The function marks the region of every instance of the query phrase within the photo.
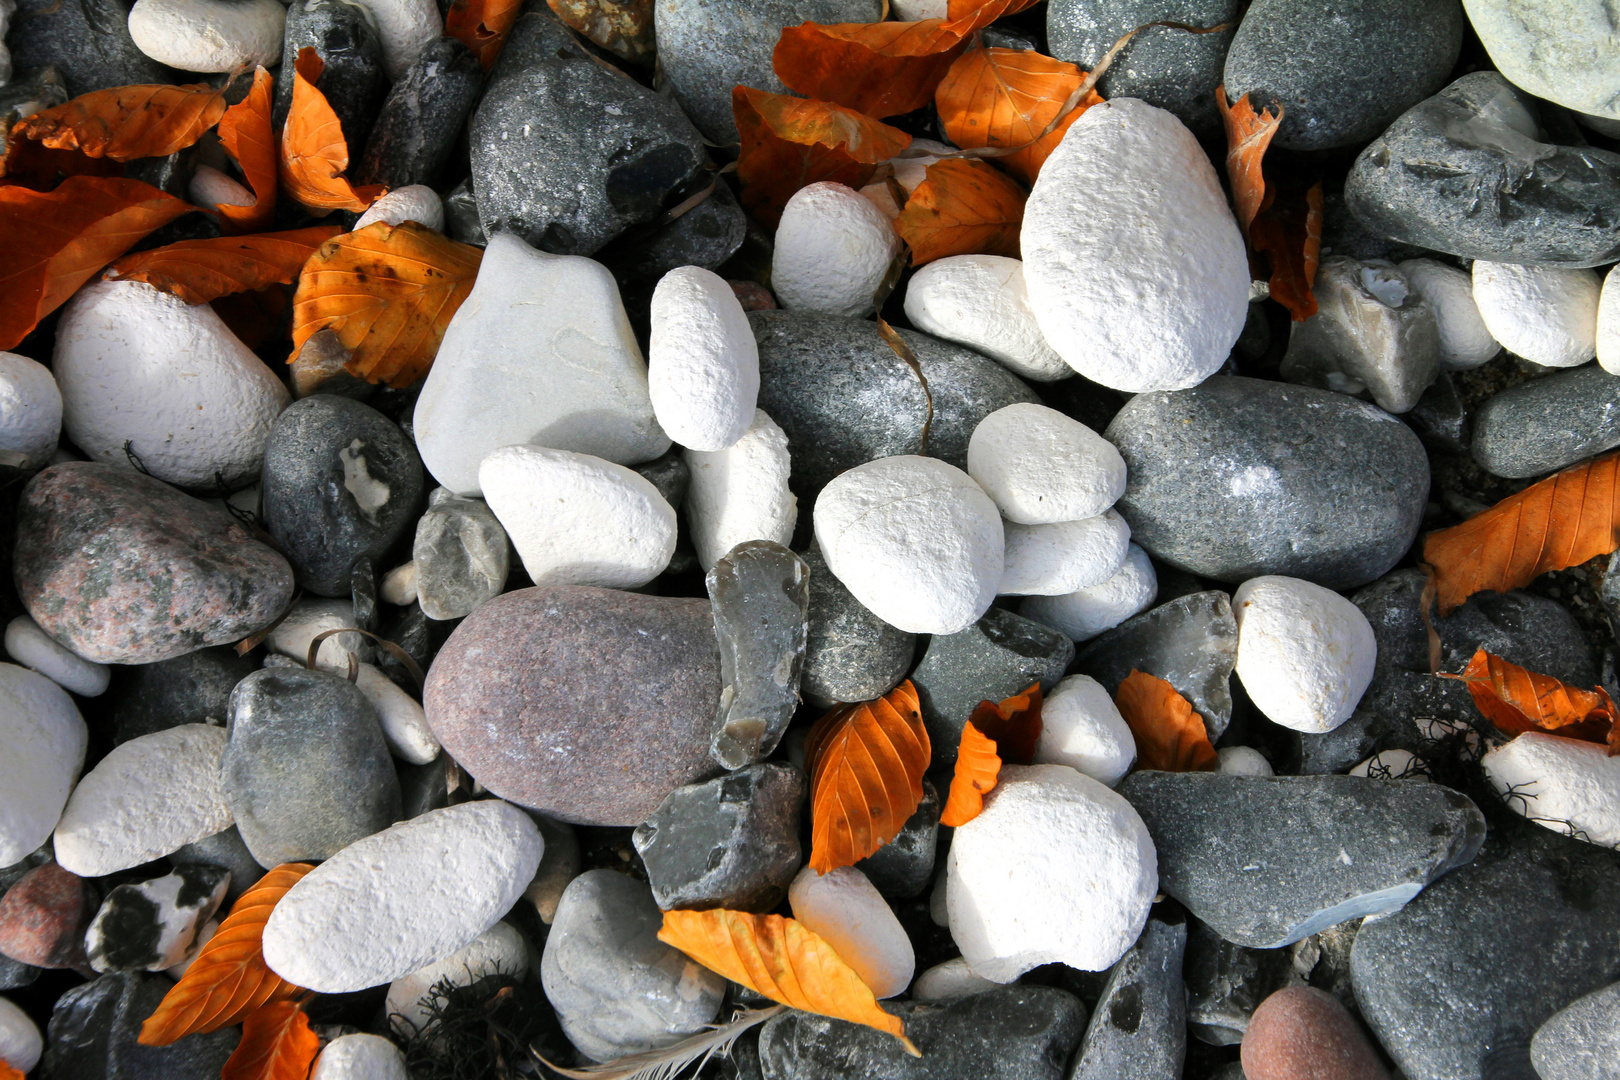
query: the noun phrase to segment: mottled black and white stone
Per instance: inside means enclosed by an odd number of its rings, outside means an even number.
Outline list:
[[[1186,1055],[1187,1021],[1187,994],[1182,972],[1188,930],[1186,922],[1170,923],[1151,918],[1138,941],[1111,970],[1067,1080],[1180,1080]]]
[[[284,77],[276,79],[273,115],[274,126],[279,129],[284,123],[292,101],[292,69],[303,47],[313,48],[325,65],[315,84],[338,117],[345,140],[350,147],[363,146],[388,89],[378,29],[368,7],[353,0],[295,0],[287,8],[282,49]]]
[[[194,953],[201,930],[224,902],[231,877],[230,871],[210,865],[189,864],[176,867],[170,874],[137,884],[118,885],[109,892],[86,932],[85,945],[90,966],[100,972],[141,970],[158,971],[177,965]]]
[[[488,506],[481,499],[456,496],[446,488],[433,491],[428,508],[417,522],[412,553],[417,575],[417,601],[426,617],[442,621],[464,617],[503,590],[510,570],[510,545],[506,532]]]
[[[66,990],[55,1004],[47,1030],[48,1048],[40,1066],[42,1080],[216,1080],[240,1039],[240,1028],[228,1027],[212,1033],[191,1035],[161,1048],[137,1043],[143,1022],[153,1014],[174,983],[169,977],[141,972],[114,972]]]
[[[1475,408],[1472,456],[1481,467],[1496,475],[1511,478],[1528,478],[1550,473],[1620,445],[1620,378],[1593,363],[1569,370],[1560,371],[1502,390]]]
[[[711,742],[711,756],[727,769],[736,769],[770,755],[785,732],[799,704],[799,684],[806,644],[809,566],[789,549],[769,540],[754,540],[734,546],[706,575],[721,663],[722,689]]]
[[[437,186],[482,88],[484,75],[476,56],[456,38],[441,37],[429,43],[388,91],[353,170],[358,184],[381,183],[393,188],[415,185]],[[456,217],[447,199],[446,216]]]
[[[801,555],[810,570],[807,644],[800,688],[806,700],[820,708],[829,708],[836,703],[874,700],[896,687],[911,666],[917,636],[889,625],[860,603],[831,572],[817,548]]]
[[[112,691],[113,740],[115,744],[181,724],[223,723],[228,713],[229,696],[237,683],[259,667],[251,657],[238,655],[233,648],[223,646],[201,650],[168,660],[117,669]]]
[[[231,878],[226,895],[227,902],[232,902],[267,872],[253,857],[243,841],[237,827],[233,825],[226,830],[182,847],[167,857],[169,864],[177,867],[187,864],[199,864],[228,870]]]

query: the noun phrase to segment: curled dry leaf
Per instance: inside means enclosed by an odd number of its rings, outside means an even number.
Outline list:
[[[1615,550],[1620,541],[1620,453],[1611,453],[1572,467],[1536,483],[1458,525],[1431,533],[1424,542],[1424,561],[1433,568],[1437,581],[1440,614],[1447,615],[1477,591],[1505,592],[1525,585],[1544,572],[1567,568]]]
[[[812,849],[809,865],[820,874],[857,863],[897,836],[923,799],[922,779],[931,758],[931,744],[920,713],[919,696],[909,679],[879,700],[835,708],[815,723],[805,741],[806,764],[811,783]]]
[[[490,68],[499,54],[506,38],[522,11],[523,0],[453,0],[446,17],[445,34],[461,41],[476,55],[485,70]]]
[[[222,205],[216,209],[226,221],[227,231],[238,233],[256,232],[268,226],[273,219],[277,195],[278,153],[272,125],[272,97],[273,79],[263,67],[258,67],[248,95],[242,101],[227,109],[219,124],[218,134],[223,147],[236,161],[255,196],[254,204],[246,207]]]
[[[1085,109],[1104,100],[1093,90],[1087,90],[1073,107],[1064,112],[1067,99],[1079,89],[1087,74],[1079,67],[1030,51],[996,48],[971,49],[954,62],[935,92],[935,102],[945,135],[962,149],[992,148],[1013,151],[994,157],[997,164],[1030,185],[1034,182],[1040,167]]]
[[[1262,167],[1264,156],[1281,123],[1283,112],[1280,106],[1273,112],[1265,108],[1256,113],[1245,93],[1235,105],[1227,106],[1224,92],[1218,92],[1218,103],[1225,126],[1228,144],[1225,162],[1238,222],[1247,238],[1252,221],[1268,203],[1267,190]]]
[[[940,818],[941,824],[953,827],[968,823],[983,810],[983,799],[996,785],[1002,763],[1027,765],[1033,762],[1041,731],[1041,691],[1038,682],[1022,693],[998,703],[982,701],[965,724],[949,794]]]
[[[894,222],[895,229],[911,248],[913,266],[920,266],[940,258],[966,254],[988,254],[1018,258],[1020,232],[1027,192],[1014,180],[985,162],[966,159],[945,159],[928,165],[923,183],[919,184]]]
[[[362,212],[386,191],[384,184],[355,188],[342,175],[349,165],[349,151],[340,121],[324,95],[314,84],[324,71],[324,62],[312,46],[301,48],[294,66],[294,88],[288,117],[282,133],[280,168],[280,182],[296,200],[311,211],[348,210]]]
[[[193,145],[203,133],[216,125],[226,110],[225,91],[202,84],[179,86],[151,84],[110,88],[89,93],[36,114],[24,122],[23,134],[54,149],[77,149],[92,157],[106,157],[122,162],[140,158],[166,156]]]
[[[221,1080],[306,1080],[321,1046],[320,1039],[310,1028],[307,1015],[298,1002],[279,1001],[264,1006],[245,1018],[240,1042],[222,1069]]]
[[[1182,771],[1211,771],[1217,767],[1217,757],[1202,720],[1186,699],[1164,680],[1134,669],[1116,691],[1116,705],[1131,731],[1137,747],[1136,768],[1145,770]]]
[[[1481,649],[1476,652],[1460,675],[1441,673],[1441,677],[1465,682],[1480,712],[1505,734],[1514,735],[1535,731],[1606,745],[1610,756],[1620,755],[1620,724],[1616,724],[1615,704],[1601,686],[1589,691],[1569,686],[1549,675],[1531,672]]]
[[[336,226],[318,226],[298,230],[249,236],[183,241],[120,258],[111,268],[116,280],[143,281],[190,304],[204,303],[234,293],[259,290],[273,284],[288,284],[297,276],[307,260],[326,241],[342,231]]]
[[[654,61],[655,48],[653,0],[547,0],[549,6],[562,22],[583,35],[593,43],[626,60],[649,65]]]
[[[718,909],[703,911],[667,911],[658,938],[714,972],[792,1008],[869,1026],[895,1036],[914,1057],[921,1054],[905,1035],[903,1020],[883,1010],[866,984],[824,940],[797,921],[777,916]]]
[[[78,175],[97,176],[122,176],[124,166],[110,158],[93,158],[78,150],[52,149],[28,138],[22,133],[27,121],[18,121],[5,132],[4,145],[0,147],[0,185],[19,185],[43,192],[51,190],[62,177]]]
[[[286,1002],[306,992],[272,972],[262,958],[262,934],[272,910],[289,889],[313,868],[310,864],[292,863],[276,867],[240,896],[212,939],[205,945],[179,982],[169,991],[152,1015],[144,1021],[138,1040],[142,1045],[165,1046],[191,1034],[212,1032],[237,1023],[269,1004]]]

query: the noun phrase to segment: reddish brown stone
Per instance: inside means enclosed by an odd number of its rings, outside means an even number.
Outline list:
[[[87,969],[83,941],[85,928],[97,910],[98,901],[92,884],[51,862],[31,870],[0,898],[0,953],[14,960],[38,967]]]
[[[1311,987],[1290,987],[1273,993],[1255,1010],[1241,1044],[1241,1061],[1246,1080],[1390,1080],[1377,1054],[1351,1014],[1335,997]]]
[[[745,311],[775,310],[778,306],[771,292],[758,282],[734,279],[727,281]]]

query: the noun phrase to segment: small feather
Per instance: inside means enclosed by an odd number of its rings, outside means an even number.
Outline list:
[[[690,1064],[697,1062],[700,1067],[716,1054],[727,1055],[735,1041],[746,1031],[785,1010],[783,1004],[742,1012],[726,1025],[715,1025],[706,1031],[668,1047],[623,1057],[614,1061],[581,1069],[569,1069],[554,1064],[535,1053],[535,1057],[551,1070],[571,1080],[672,1080]]]

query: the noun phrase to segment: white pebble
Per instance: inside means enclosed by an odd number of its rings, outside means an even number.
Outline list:
[[[535,584],[567,584],[630,589],[648,583],[668,566],[676,543],[677,514],[651,482],[628,468],[588,455],[527,445],[499,448],[484,459],[478,479],[488,505],[506,531]]]
[[[1434,312],[1439,327],[1442,365],[1449,370],[1464,370],[1479,367],[1500,353],[1500,346],[1487,328],[1474,301],[1472,280],[1468,272],[1432,259],[1420,258],[1400,262],[1397,267]]]
[[[1620,847],[1620,757],[1610,757],[1602,745],[1536,732],[1528,732],[1489,752],[1481,759],[1488,781],[1514,812],[1555,832],[1577,835],[1591,843],[1610,848]]]
[[[953,634],[973,625],[993,603],[1004,567],[1004,533],[994,502],[965,472],[934,458],[904,455],[864,463],[841,474],[825,486],[816,500],[813,516],[815,538],[831,572],[867,608],[888,624],[911,633]]]
[[[431,1015],[422,1000],[440,981],[447,980],[454,986],[467,986],[481,978],[499,972],[521,980],[529,970],[528,950],[522,935],[511,925],[502,920],[452,955],[392,981],[386,996],[385,1013],[393,1030],[403,1037],[409,1037],[426,1029]]]
[[[1274,771],[1269,761],[1259,751],[1247,746],[1231,746],[1220,748],[1217,752],[1218,766],[1217,771],[1228,774],[1251,776],[1273,776]]]
[[[1600,295],[1595,345],[1597,360],[1604,369],[1612,374],[1620,374],[1620,274],[1616,274],[1616,268],[1611,268],[1604,280]]]
[[[37,1026],[24,1011],[7,998],[0,996],[0,1059],[25,1074],[31,1071],[38,1062],[43,1052],[43,1039]]]
[[[418,597],[418,569],[414,560],[395,568],[384,575],[378,586],[378,596],[383,602],[396,606],[408,606],[416,602]]]
[[[713,272],[695,265],[672,269],[661,278],[652,296],[648,367],[650,396],[658,423],[675,442],[692,450],[721,451],[740,440],[753,422],[760,382],[756,339],[740,303],[728,282]]]
[[[1341,594],[1299,578],[1264,575],[1245,582],[1234,592],[1232,605],[1238,626],[1238,651],[1235,670],[1252,702],[1268,719],[1290,729],[1310,733],[1331,732],[1350,717],[1372,679],[1377,649],[1373,630],[1363,612]]]
[[[363,663],[358,665],[355,685],[373,706],[378,714],[383,735],[392,755],[410,764],[420,765],[430,763],[438,757],[441,747],[426,721],[423,706],[375,666]]]
[[[377,28],[385,72],[391,82],[397,82],[427,46],[444,33],[444,21],[434,0],[353,0],[369,11]]]
[[[1048,524],[1100,516],[1124,494],[1128,469],[1115,446],[1085,425],[1056,410],[1035,403],[1017,403],[988,414],[974,429],[967,449],[967,471],[993,500],[1007,520],[1023,524]]]
[[[1074,371],[1047,342],[1030,307],[1022,263],[1016,259],[991,255],[962,255],[939,259],[915,271],[907,287],[903,310],[915,328],[944,339],[961,343],[988,355],[1024,379],[1046,382],[1069,378]]]
[[[351,656],[358,663],[370,662],[374,652],[371,642],[357,631],[352,601],[338,599],[306,597],[298,602],[287,615],[270,633],[265,643],[271,653],[289,657],[304,665],[307,661],[309,648],[315,637],[329,630],[348,630],[325,638],[317,648],[316,668],[346,676]]]
[[[250,72],[257,66],[275,67],[281,57],[286,9],[279,0],[136,0],[128,15],[128,32],[139,50],[152,59],[183,71],[221,73],[245,69]]]
[[[934,18],[947,18],[948,0],[892,0],[890,8],[891,18],[900,21],[918,21]]]
[[[408,185],[387,192],[367,209],[358,220],[351,231],[357,232],[377,222],[395,225],[411,221],[437,232],[444,231],[445,217],[442,201],[433,189],[424,185]]]
[[[83,764],[88,742],[88,730],[70,695],[43,675],[11,664],[0,664],[0,765],[0,866],[11,866],[43,844],[55,828]]]
[[[725,450],[708,452],[686,449],[682,455],[691,473],[684,509],[700,565],[708,572],[730,549],[747,540],[763,539],[789,545],[797,520],[797,499],[788,487],[791,464],[785,432],[763,411],[756,408],[748,432]]]
[[[1036,967],[1056,961],[1086,971],[1102,971],[1120,959],[1141,934],[1158,887],[1157,854],[1144,822],[1124,798],[1093,779],[1063,765],[1005,766],[980,815],[955,830],[947,862],[947,903],[951,934],[975,975],[1005,984]]]
[[[1563,368],[1581,365],[1596,356],[1596,331],[1601,282],[1595,270],[1545,266],[1531,266],[1475,260],[1472,270],[1473,296],[1485,326],[1501,345],[1519,356],[1543,366]]]
[[[364,1033],[340,1035],[322,1050],[309,1075],[309,1080],[410,1080],[405,1057],[401,1050],[388,1038]]]
[[[0,464],[22,469],[35,469],[48,464],[58,447],[63,411],[61,395],[50,369],[29,358],[13,353],[0,351]]]
[[[1157,596],[1157,578],[1150,559],[1144,550],[1133,542],[1120,569],[1103,583],[1058,596],[1029,596],[1020,603],[1019,612],[1026,617],[1060,631],[1078,643],[1089,640],[1114,627],[1149,607]]]
[[[791,883],[788,896],[794,919],[828,943],[872,990],[875,997],[885,999],[903,993],[910,983],[915,969],[915,955],[909,938],[884,897],[861,871],[850,865],[822,875],[805,865]]]
[[[1104,583],[1122,568],[1129,549],[1130,527],[1116,511],[1111,511],[1085,520],[1036,525],[1004,522],[1005,548],[1003,577],[998,591],[1005,595],[1061,595]]]
[[[1421,758],[1407,750],[1396,748],[1376,753],[1350,769],[1348,775],[1387,779],[1428,779],[1427,767]]]
[[[874,204],[846,185],[828,181],[811,184],[797,191],[786,203],[775,237],[770,285],[784,308],[861,318],[874,312],[876,294],[903,246],[889,219]]]
[[[1034,763],[1068,766],[1111,788],[1115,787],[1129,771],[1136,758],[1135,739],[1106,689],[1089,675],[1072,675],[1061,680],[1046,699],[1041,710],[1042,726],[1034,757]]]
[[[207,165],[198,165],[188,185],[187,195],[190,202],[205,209],[215,209],[221,205],[238,206],[252,206],[258,201],[254,193],[226,173]]]
[[[962,957],[957,957],[930,968],[917,976],[911,994],[912,1000],[919,1002],[947,1002],[969,997],[997,988],[1001,985],[976,975]]]
[[[28,615],[20,615],[6,626],[4,641],[6,651],[18,663],[42,674],[67,690],[85,697],[95,697],[105,692],[110,682],[110,667],[83,659],[52,639]]]

